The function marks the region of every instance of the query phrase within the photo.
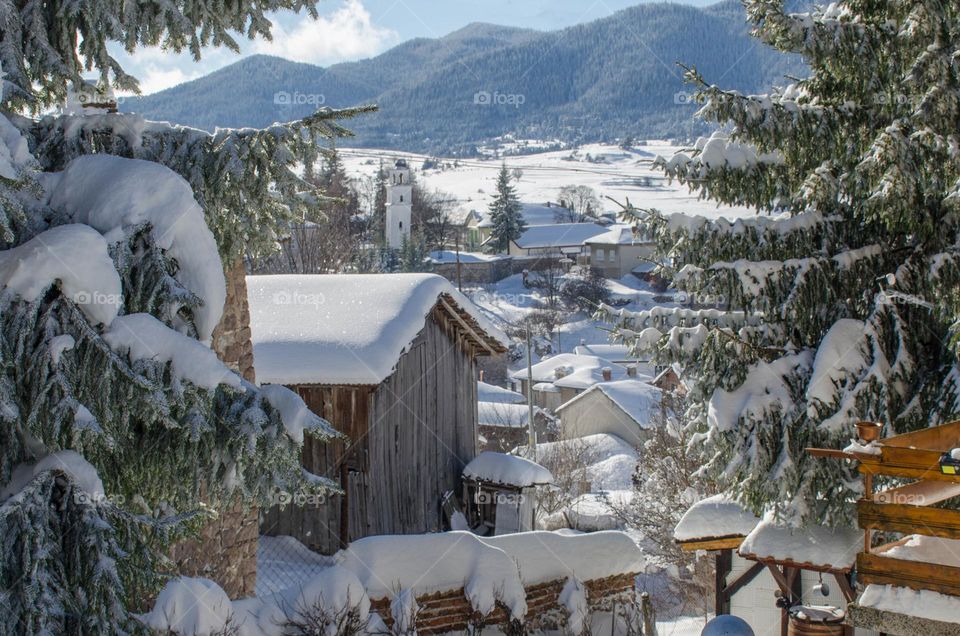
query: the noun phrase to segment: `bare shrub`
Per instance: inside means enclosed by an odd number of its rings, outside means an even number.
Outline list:
[[[310,606],[284,609],[285,621],[281,624],[284,635],[295,636],[326,636],[331,632],[339,636],[355,636],[366,633],[370,618],[361,618],[359,607],[350,607],[332,608],[328,607],[321,594]]]

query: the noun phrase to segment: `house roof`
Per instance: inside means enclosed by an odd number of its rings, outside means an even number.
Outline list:
[[[624,360],[636,360],[636,357],[631,355],[630,346],[622,344],[582,344],[574,347],[573,352],[579,355],[592,355],[608,359],[613,361]]]
[[[498,254],[490,254],[479,252],[472,252],[460,251],[458,256],[457,252],[453,250],[433,250],[429,252],[429,260],[434,263],[442,264],[449,263],[456,263],[459,257],[459,262],[463,264],[468,263],[477,263],[497,261],[507,259],[509,256]]]
[[[478,406],[478,424],[485,426],[495,426],[509,428],[524,428],[528,426],[530,408],[525,404],[513,404],[479,401]],[[542,409],[535,406],[534,411],[535,415],[540,414],[547,415]]]
[[[554,204],[549,205],[543,204],[525,202],[521,202],[521,215],[525,222],[530,226],[548,225],[553,224],[556,214],[564,209]],[[492,227],[493,223],[488,209],[482,209],[484,210],[474,211],[476,222],[475,226],[481,228]]]
[[[661,390],[649,384],[649,377],[639,377],[623,380],[597,383],[587,390],[558,407],[557,412],[559,416],[569,406],[575,402],[585,399],[598,392],[604,395],[643,429],[654,428],[654,419],[660,412],[662,397]]]
[[[531,367],[532,378],[535,383],[548,382],[557,386],[565,386],[569,388],[586,388],[597,382],[602,381],[602,368],[609,367],[612,371],[613,377],[618,378],[626,375],[626,367],[597,356],[568,353],[562,353],[545,359]],[[527,369],[523,368],[512,372],[510,377],[517,380],[527,380]],[[559,377],[556,372],[559,368],[564,376]]]
[[[634,238],[632,226],[625,224],[616,224],[609,227],[607,231],[583,242],[590,244],[621,245],[640,244],[648,242]]]
[[[428,315],[437,307],[477,348],[498,352],[505,351],[509,342],[506,336],[444,278],[430,274],[374,274],[368,275],[303,275],[247,276],[251,328],[257,377],[260,382],[291,385],[302,384],[378,385],[392,373],[401,356],[425,326]]]
[[[526,397],[520,393],[513,391],[509,389],[487,383],[482,381],[478,381],[478,402],[492,402],[506,404],[521,404],[526,402]]]
[[[565,224],[529,225],[526,230],[515,242],[518,247],[525,249],[536,249],[580,246],[588,239],[607,232],[608,228],[592,223],[563,223]]]

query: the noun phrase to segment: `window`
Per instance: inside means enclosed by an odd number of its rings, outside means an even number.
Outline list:
[[[399,201],[402,203],[404,200],[404,198],[402,194],[401,193]]]
[[[595,250],[595,260],[598,262],[603,262],[605,259],[605,254],[603,249],[599,248]]]
[[[403,223],[401,220],[399,223],[399,229],[403,230]]]

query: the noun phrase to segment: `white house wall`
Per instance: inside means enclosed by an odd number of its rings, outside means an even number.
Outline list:
[[[564,406],[558,414],[561,421],[561,437],[565,439],[582,437],[600,433],[606,433],[616,435],[631,445],[636,446],[649,438],[649,433],[641,428],[634,420],[615,404],[602,391],[594,390],[588,394],[578,397],[575,401]]]

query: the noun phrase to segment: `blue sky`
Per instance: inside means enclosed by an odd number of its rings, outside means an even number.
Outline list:
[[[322,17],[316,21],[288,12],[274,15],[275,29],[273,42],[242,42],[240,56],[228,50],[209,50],[204,52],[204,59],[196,64],[188,54],[177,55],[158,49],[141,50],[131,57],[119,49],[113,52],[128,71],[140,79],[143,93],[151,93],[203,75],[235,61],[245,54],[265,53],[299,61],[323,65],[365,58],[380,53],[401,42],[416,37],[439,37],[477,21],[546,30],[551,30],[608,16],[618,10],[637,4],[643,0],[321,0],[318,7]],[[685,3],[700,6],[710,4],[716,0],[677,0]]]

